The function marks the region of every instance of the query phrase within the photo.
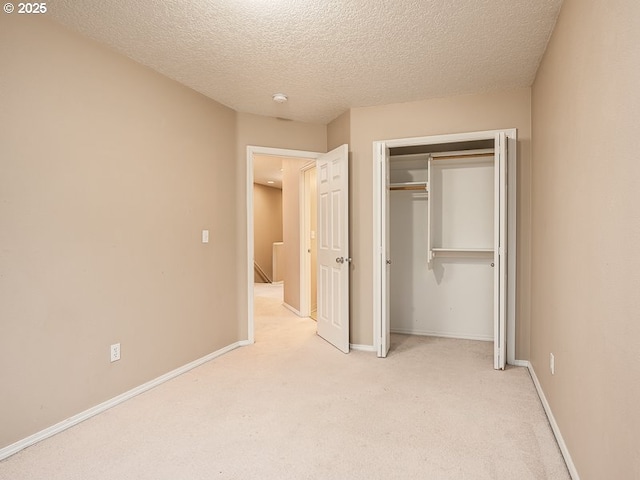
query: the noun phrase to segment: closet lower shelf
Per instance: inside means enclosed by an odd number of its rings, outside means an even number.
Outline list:
[[[431,248],[432,257],[459,257],[464,256],[468,257],[470,256],[484,258],[492,258],[494,255],[494,249],[488,248]]]

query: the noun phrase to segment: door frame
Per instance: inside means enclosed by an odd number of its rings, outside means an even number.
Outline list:
[[[387,161],[384,151],[389,148],[416,146],[479,140],[494,140],[497,133],[504,132],[508,143],[507,162],[507,205],[508,210],[507,289],[507,363],[516,364],[515,354],[516,276],[516,231],[517,143],[517,129],[496,130],[395,139],[373,141],[373,246],[373,316],[374,348],[381,357],[382,338],[386,330],[383,320],[385,286],[383,282],[386,276],[383,270],[386,264],[386,252],[387,248],[385,235],[386,227],[384,220],[386,194],[384,190]]]
[[[246,147],[246,221],[247,236],[246,247],[247,269],[247,343],[251,344],[255,342],[254,301],[254,229],[253,186],[254,180],[253,167],[254,157],[257,155],[263,155],[285,157],[314,160],[324,154],[320,152],[316,152],[258,146],[250,145]],[[301,257],[301,269],[303,259]]]
[[[310,225],[311,221],[310,214],[310,183],[307,179],[308,172],[316,168],[316,161],[311,161],[300,168],[300,186],[299,190],[300,194],[300,256],[300,313],[304,316],[311,316],[311,300],[310,296],[311,288],[311,260],[310,255],[307,255],[307,245],[310,244]]]

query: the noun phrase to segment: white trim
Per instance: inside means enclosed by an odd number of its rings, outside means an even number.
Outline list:
[[[303,315],[301,312],[285,302],[283,302],[282,305],[289,310],[298,316],[304,318],[309,316],[307,315]]]
[[[505,132],[509,147],[507,152],[509,181],[508,188],[508,213],[509,217],[507,259],[508,271],[507,300],[507,363],[512,364],[515,360],[515,334],[516,316],[515,303],[516,281],[516,229],[515,214],[516,210],[517,164],[516,158],[517,152],[517,129],[502,129],[495,130],[409,138],[393,139],[373,142],[373,280],[373,327],[374,337],[373,342],[376,349],[380,354],[382,338],[382,311],[381,296],[384,295],[382,280],[384,238],[384,226],[381,222],[383,195],[380,163],[385,161],[384,154],[387,148],[427,145],[433,144],[495,139],[495,135],[500,132]]]
[[[578,473],[567,446],[563,438],[559,427],[555,419],[550,406],[543,391],[532,364],[528,361],[519,360],[518,362],[526,365],[528,369],[545,412],[565,462],[570,475],[573,480],[580,480]]]
[[[350,348],[351,350],[376,353],[376,349],[375,346],[371,345],[350,344]]]
[[[478,131],[474,132],[450,134],[396,139],[384,140],[387,148],[428,145],[444,143],[451,143],[472,141],[479,140],[489,140],[494,139],[495,135],[500,132],[515,132],[515,129],[497,129],[499,130]]]
[[[312,161],[302,166],[300,170],[300,185],[299,190],[300,198],[299,202],[300,228],[300,310],[303,316],[311,316],[311,300],[310,296],[311,284],[311,265],[310,256],[307,251],[307,247],[310,243],[309,233],[310,227],[310,182],[308,182],[308,172],[316,167],[316,162]]]
[[[525,360],[514,360],[511,362],[509,362],[509,366],[510,365],[518,367],[524,367],[528,368],[530,364],[529,361]]]
[[[247,340],[252,343],[255,341],[254,312],[254,248],[253,187],[254,182],[253,163],[254,152],[248,145],[247,149],[246,170],[246,211],[247,233],[247,283]]]
[[[313,160],[319,157],[323,153],[306,151],[256,146],[246,146],[246,221],[247,237],[246,242],[247,274],[247,341],[254,344],[255,338],[254,309],[254,273],[253,269],[254,255],[254,232],[253,219],[254,215],[253,204],[253,185],[254,181],[253,168],[254,155],[266,155],[299,158],[306,158]]]
[[[382,251],[384,229],[382,222],[383,205],[384,197],[382,193],[382,172],[381,165],[385,151],[384,142],[373,142],[373,257],[373,330],[374,334],[373,347],[376,352],[378,357],[384,357],[382,335],[384,335],[383,328],[383,311],[386,307],[383,296],[385,293],[383,283],[383,270],[385,266],[383,257],[386,253]]]
[[[494,339],[493,335],[474,335],[472,334],[468,335],[456,333],[448,333],[425,331],[420,330],[404,329],[400,328],[400,329],[395,328],[391,329],[391,333],[405,334],[410,335],[425,336],[445,338],[458,339],[465,340],[488,341],[493,341]]]
[[[63,431],[128,400],[157,386],[183,374],[205,363],[231,351],[241,346],[249,345],[248,341],[240,341],[227,346],[158,377],[102,403],[88,409],[56,424],[51,426],[1,449],[0,450],[0,461],[24,449]]]
[[[517,166],[518,162],[517,157],[517,129],[506,130],[507,154],[507,223],[508,227],[507,236],[507,278],[509,279],[507,289],[507,322],[506,335],[507,363],[512,363],[516,362],[516,334],[515,330],[516,316],[517,240],[517,219],[516,215],[517,209]]]

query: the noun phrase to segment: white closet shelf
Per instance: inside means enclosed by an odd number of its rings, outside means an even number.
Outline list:
[[[423,190],[428,191],[428,182],[398,182],[396,183],[389,183],[389,190]]]
[[[434,256],[454,256],[460,254],[468,254],[482,256],[488,256],[494,254],[494,248],[443,248],[439,247],[437,248],[432,248],[431,250]]]

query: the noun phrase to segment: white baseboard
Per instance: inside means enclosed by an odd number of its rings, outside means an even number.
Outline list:
[[[134,388],[100,404],[95,406],[12,444],[0,449],[0,461],[20,451],[41,441],[65,430],[130,399],[182,374],[187,372],[213,359],[229,352],[241,346],[250,344],[248,341],[240,341],[218,350]]]
[[[434,332],[417,330],[409,329],[399,329],[395,328],[390,330],[391,333],[406,334],[410,335],[427,336],[458,339],[468,340],[489,341],[493,341],[494,339],[493,335],[489,335],[465,334],[452,333]]]
[[[375,346],[369,345],[350,344],[350,348],[351,350],[369,352],[376,352]]]
[[[558,425],[554,417],[549,404],[543,391],[532,364],[528,361],[517,360],[522,364],[518,366],[526,366],[528,369],[540,399],[561,452],[566,464],[572,480],[580,480],[577,470],[574,464],[566,444],[563,438]]]
[[[304,315],[299,311],[290,305],[285,302],[283,302],[283,306],[297,315],[297,316],[302,317],[307,317]]]
[[[524,367],[529,368],[530,366],[530,362],[526,360],[513,360],[515,361],[508,363],[511,365],[519,367]]]

